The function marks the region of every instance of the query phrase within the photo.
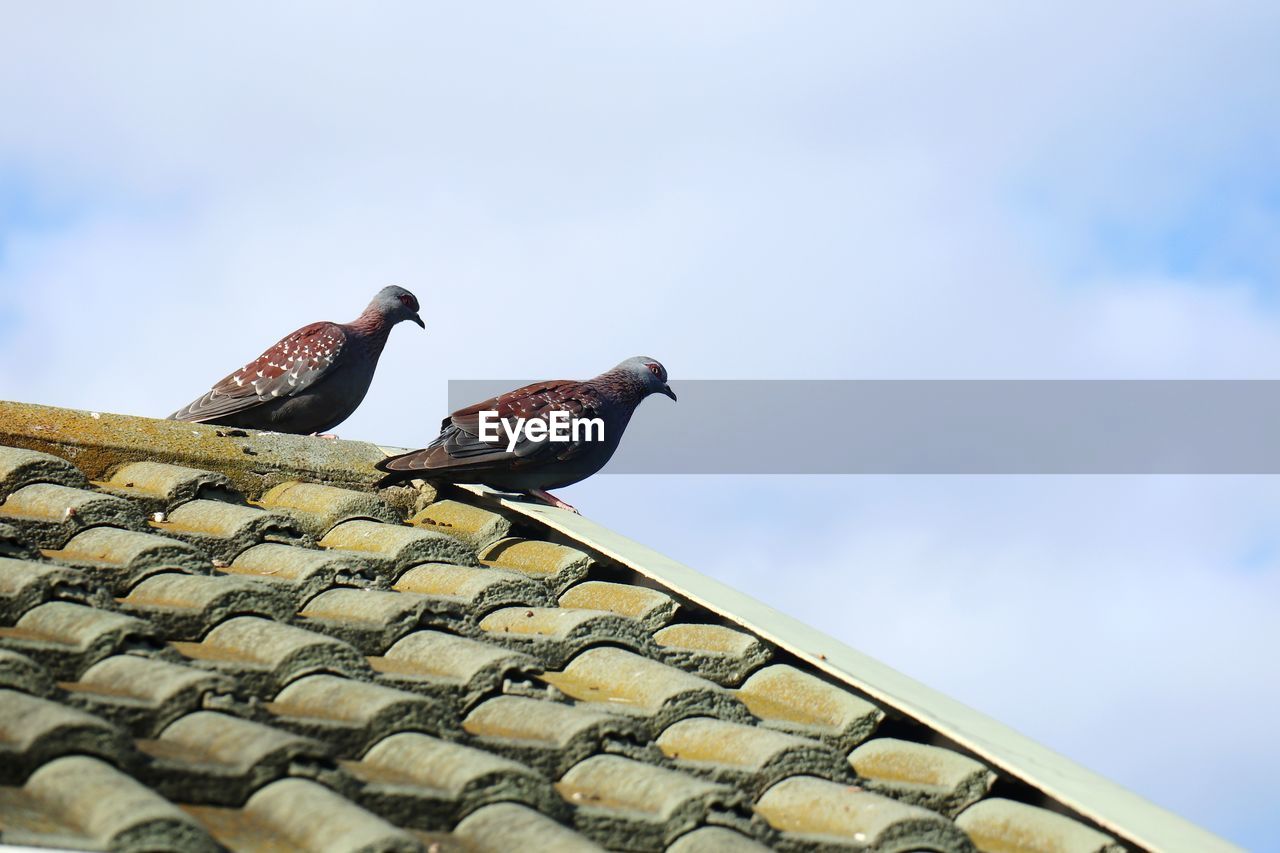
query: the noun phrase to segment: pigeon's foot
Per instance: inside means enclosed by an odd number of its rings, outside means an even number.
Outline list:
[[[576,514],[580,514],[576,508],[548,492],[541,489],[531,489],[527,491],[531,496],[552,506],[570,511]]]
[[[312,433],[311,436],[331,440],[335,440],[339,438],[338,434],[326,433]]]

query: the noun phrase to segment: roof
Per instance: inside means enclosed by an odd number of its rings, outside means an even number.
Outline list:
[[[597,850],[746,851],[755,850],[997,851],[1230,850],[1229,844],[787,616],[578,516],[475,489],[372,488],[384,450],[370,445],[0,402],[0,841],[81,849]]]

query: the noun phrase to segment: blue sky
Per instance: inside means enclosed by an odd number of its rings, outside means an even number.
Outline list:
[[[421,297],[429,330],[397,329],[365,407],[338,431],[348,437],[419,446],[439,425],[448,378],[590,375],[638,352],[662,358],[678,390],[680,378],[1275,378],[1280,360],[1279,270],[1280,14],[1268,3],[914,4],[910,10],[820,3],[705,3],[613,7],[568,3],[487,7],[383,3],[373,12],[317,2],[194,6],[39,4],[8,13],[0,43],[0,359],[0,397],[163,416],[289,330],[314,319],[350,320],[381,285],[403,284]],[[1276,849],[1277,679],[1280,487],[1273,478],[672,478],[602,476],[565,492],[585,513],[808,621],[1252,849]]]

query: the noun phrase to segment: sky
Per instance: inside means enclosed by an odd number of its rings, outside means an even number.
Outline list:
[[[678,392],[680,379],[1275,378],[1280,371],[1280,7],[1266,3],[708,3],[423,3],[13,4],[0,37],[0,398],[164,417],[291,329],[316,319],[351,320],[382,285],[401,284],[419,295],[428,328],[397,327],[365,404],[337,433],[390,445],[421,446],[436,433],[449,379],[586,377],[640,352],[662,359]],[[798,617],[1251,850],[1280,849],[1276,783],[1280,566],[1280,483],[1273,477],[659,477],[602,474],[563,493],[587,515]]]

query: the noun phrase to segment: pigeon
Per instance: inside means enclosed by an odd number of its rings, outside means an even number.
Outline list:
[[[405,288],[390,286],[380,290],[359,317],[347,325],[323,321],[304,326],[279,341],[252,362],[216,383],[209,392],[171,415],[167,419],[296,434],[323,434],[345,420],[357,409],[366,394],[392,326],[407,319],[425,328],[417,298]]]
[[[676,396],[667,383],[667,372],[661,363],[649,357],[639,356],[628,359],[606,372],[588,381],[558,380],[534,383],[454,412],[442,421],[441,433],[428,447],[385,459],[375,466],[386,474],[379,486],[411,479],[486,485],[501,491],[522,492],[551,505],[576,512],[573,507],[546,491],[576,483],[599,471],[612,456],[635,409],[650,394],[661,393],[676,401]],[[582,428],[575,431],[572,422],[564,427],[560,436],[543,432],[543,441],[520,429],[518,418],[526,419],[526,424],[540,421],[551,431],[557,420],[576,419]],[[602,429],[593,429],[589,419],[598,419]]]

